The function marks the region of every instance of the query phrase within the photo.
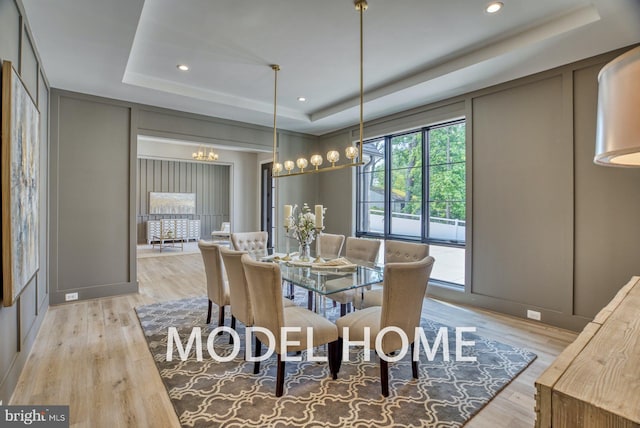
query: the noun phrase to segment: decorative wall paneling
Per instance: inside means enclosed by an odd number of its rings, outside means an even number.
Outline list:
[[[147,242],[145,223],[150,220],[158,220],[164,218],[184,218],[192,220],[200,220],[200,237],[210,239],[211,231],[219,229],[223,221],[230,221],[230,166],[205,163],[147,159],[138,159],[137,224],[137,240],[138,244]],[[169,192],[196,193],[196,215],[171,215],[149,214],[149,192]]]
[[[38,54],[32,42],[32,37],[21,0],[0,0],[0,62],[11,61],[13,66],[21,76],[29,92],[36,102],[40,113],[41,134],[40,139],[40,206],[39,229],[40,236],[39,263],[39,271],[25,288],[12,307],[4,307],[0,302],[0,400],[8,404],[21,372],[47,310],[49,301],[48,296],[49,287],[48,280],[49,263],[47,258],[48,212],[48,172],[49,138],[48,126],[49,110],[49,85]]]

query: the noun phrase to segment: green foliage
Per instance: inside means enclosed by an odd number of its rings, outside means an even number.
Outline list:
[[[430,129],[428,133],[429,167],[430,176],[428,180],[430,202],[429,207],[431,217],[465,220],[466,185],[465,180],[466,170],[465,165],[466,154],[465,123],[460,123]],[[423,196],[422,192],[423,172],[422,131],[392,137],[390,141],[391,147],[390,171],[392,212],[419,215],[421,214]],[[370,190],[375,190],[382,194],[385,184],[385,139],[367,142],[364,149],[370,161],[363,177]]]

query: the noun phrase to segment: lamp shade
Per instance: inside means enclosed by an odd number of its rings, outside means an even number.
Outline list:
[[[602,165],[628,167],[640,167],[640,46],[614,59],[602,68],[598,77],[599,84],[597,118],[596,149],[594,163]]]

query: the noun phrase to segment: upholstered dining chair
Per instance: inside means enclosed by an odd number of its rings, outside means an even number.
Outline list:
[[[264,231],[254,232],[231,233],[231,239],[234,249],[238,251],[245,251],[252,252],[267,249],[268,237],[268,232]]]
[[[241,261],[241,256],[248,253],[245,251],[236,251],[220,246],[220,252],[225,269],[227,273],[230,297],[231,315],[232,315],[231,324],[231,328],[236,329],[235,322],[239,321],[248,327],[253,325],[253,313],[251,304],[243,265]],[[290,299],[283,299],[283,305],[286,307],[295,305]]]
[[[370,349],[375,349],[376,335],[383,329],[387,327],[396,327],[403,331],[408,339],[411,346],[412,370],[413,378],[418,379],[418,362],[413,360],[413,351],[415,339],[415,328],[419,326],[424,298],[428,282],[435,259],[429,256],[419,261],[402,263],[386,263],[384,269],[384,281],[382,306],[375,306],[353,312],[336,320],[340,338],[338,346],[339,350],[338,370],[341,361],[343,344],[342,339],[344,331],[347,327],[350,341],[369,341]],[[391,332],[384,335],[381,345],[382,352],[387,355],[402,348],[401,337],[395,332]],[[386,398],[389,394],[388,379],[388,362],[378,354],[380,365],[381,386],[382,394]],[[370,334],[367,339],[364,335],[364,327],[370,327]]]
[[[254,261],[250,256],[245,254],[241,259],[244,267],[250,299],[253,310],[254,326],[261,327],[269,330],[275,338],[275,351],[277,355],[276,397],[282,397],[284,386],[285,363],[282,358],[282,344],[285,339],[282,334],[282,327],[295,327],[300,328],[300,332],[289,332],[286,337],[287,341],[292,342],[298,341],[298,345],[289,344],[283,352],[293,352],[307,349],[307,328],[312,328],[312,348],[328,343],[328,358],[330,370],[333,379],[337,379],[337,363],[339,359],[337,354],[338,332],[335,325],[324,317],[299,306],[283,307],[280,269],[278,263],[269,263]],[[269,343],[269,338],[264,332],[255,331],[255,357],[260,356],[262,343]],[[260,364],[258,360],[254,364],[254,375],[259,372]]]
[[[340,257],[345,239],[345,235],[322,233],[318,236],[319,244],[319,252],[318,256],[324,259],[334,259]],[[308,309],[313,310],[313,292],[308,290]],[[290,294],[293,295],[293,285],[290,285]]]
[[[374,264],[377,258],[381,242],[379,240],[362,238],[346,237],[346,244],[345,257],[350,260],[364,262]],[[349,305],[353,304],[356,296],[356,290],[348,290],[342,292],[334,293],[327,296],[335,302],[340,303],[340,311],[342,317],[349,311]],[[362,293],[362,290],[358,290],[358,293]]]
[[[429,256],[429,245],[424,243],[417,243],[392,240],[386,240],[384,248],[384,263],[393,263],[412,262],[417,261]],[[361,294],[356,294],[354,305],[360,309],[373,306],[382,306],[382,290],[379,286],[378,288],[364,290]]]
[[[230,305],[230,298],[229,289],[220,254],[220,245],[199,239],[198,246],[202,255],[206,277],[208,298],[209,300],[208,305],[207,324],[211,322],[212,308],[212,302],[219,306],[219,317],[218,326],[224,326],[224,318],[225,306]]]
[[[324,233],[321,233],[318,238],[319,240],[319,257],[329,259],[333,259],[339,257],[342,251],[345,239],[344,235]]]

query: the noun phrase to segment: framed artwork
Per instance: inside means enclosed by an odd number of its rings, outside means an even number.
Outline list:
[[[39,137],[39,109],[18,74],[9,61],[4,61],[2,65],[1,156],[1,180],[0,190],[2,194],[2,269],[3,293],[2,298],[4,306],[12,306],[17,298],[39,269]]]
[[[175,193],[149,192],[149,214],[196,214],[196,193]]]

